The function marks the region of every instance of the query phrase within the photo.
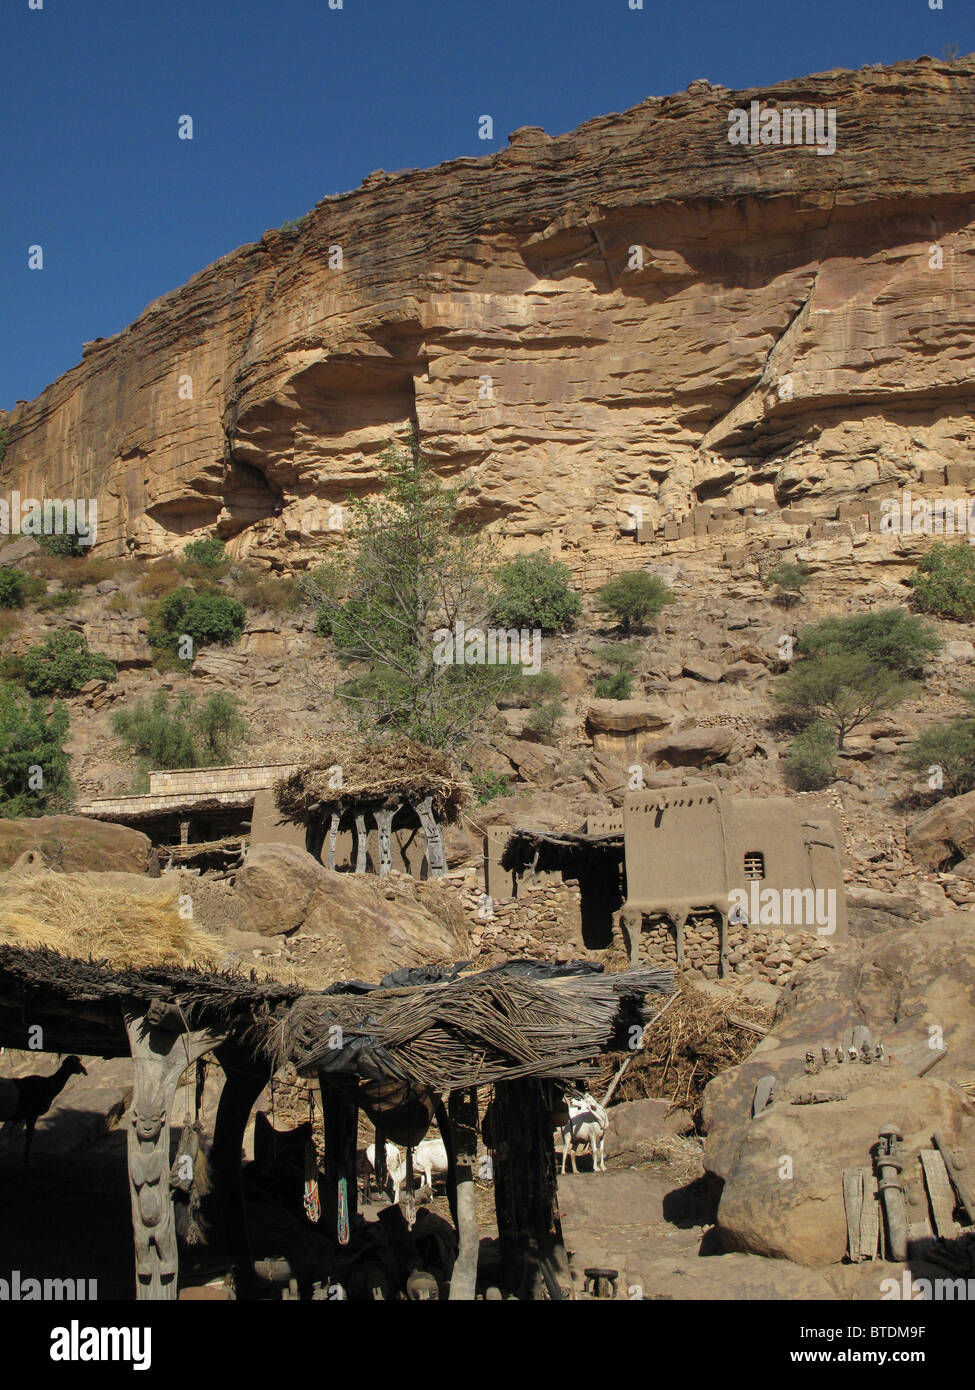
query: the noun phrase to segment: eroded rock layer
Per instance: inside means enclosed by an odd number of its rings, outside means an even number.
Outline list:
[[[703,82],[553,138],[532,127],[515,132],[504,151],[420,171],[371,174],[357,191],[322,200],[295,232],[272,232],[222,259],[153,304],[119,336],[87,345],[81,364],[0,421],[9,434],[1,491],[53,497],[98,496],[100,546],[159,554],[214,525],[242,553],[301,560],[336,532],[335,503],[374,486],[379,451],[412,427],[447,475],[471,472],[476,519],[496,526],[513,548],[542,545],[569,561],[582,583],[601,583],[636,519],[648,530],[708,503],[736,509],[839,505],[878,485],[907,486],[928,469],[968,463],[975,426],[975,122],[975,57],[823,74],[758,91],[734,92]],[[837,152],[824,156],[811,147],[729,144],[728,111],[757,99],[766,106],[836,109]]]

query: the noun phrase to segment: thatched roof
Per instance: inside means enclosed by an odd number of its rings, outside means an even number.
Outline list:
[[[295,821],[306,821],[314,816],[352,808],[357,804],[381,804],[388,800],[415,801],[430,797],[438,819],[448,824],[455,820],[471,794],[468,785],[460,779],[455,767],[444,753],[403,738],[385,742],[336,744],[312,764],[300,768],[274,783],[275,802],[284,816]],[[336,767],[341,769],[342,786],[334,787]]]
[[[500,862],[505,871],[523,872],[532,867],[538,872],[558,871],[575,872],[597,862],[623,864],[624,840],[622,833],[591,834],[580,832],[558,831],[546,831],[515,827],[505,843]]]
[[[406,988],[376,989],[364,994],[305,994],[272,1026],[272,1047],[276,1063],[293,1062],[300,1072],[329,1071],[353,1073],[374,1079],[406,1081],[444,1091],[530,1076],[577,1081],[593,1074],[592,1060],[604,1049],[627,1045],[629,1028],[644,1021],[644,996],[673,990],[673,972],[636,970],[615,974],[594,973],[581,963],[574,967],[527,967],[519,962],[481,973]]]
[[[113,968],[103,961],[71,957],[47,948],[33,949],[0,944],[0,1046],[23,1047],[28,1023],[43,1026],[45,1050],[108,1056],[126,1056],[129,1051],[123,1020],[124,1011],[138,1012],[154,1000],[178,1004],[191,1027],[206,1027],[258,1046],[268,1035],[274,1010],[286,1007],[302,994],[301,988],[274,981],[262,981],[239,972],[160,965],[139,969]]]

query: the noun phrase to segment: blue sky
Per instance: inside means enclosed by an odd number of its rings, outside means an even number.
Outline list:
[[[119,331],[151,301],[227,252],[308,209],[323,196],[355,187],[376,168],[418,167],[505,147],[510,130],[529,124],[560,134],[589,118],[685,87],[698,76],[739,89],[833,68],[943,54],[948,44],[975,51],[975,7],[970,0],[945,0],[941,12],[921,0],[643,0],[643,11],[629,9],[630,0],[346,0],[334,11],[327,0],[43,0],[43,9],[29,9],[30,0],[0,0],[0,169],[0,409],[29,398],[81,359],[82,342]],[[493,115],[496,141],[478,140],[477,117]],[[28,270],[28,246],[43,246],[44,270]],[[193,116],[194,140],[177,139],[179,117]]]

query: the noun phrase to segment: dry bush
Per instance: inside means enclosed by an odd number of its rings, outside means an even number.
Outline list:
[[[681,983],[679,996],[659,1019],[645,1029],[642,1050],[636,1053],[610,1054],[603,1068],[600,1084],[603,1093],[627,1056],[632,1059],[613,1097],[616,1101],[666,1097],[674,1107],[686,1108],[697,1118],[704,1089],[712,1078],[745,1060],[762,1038],[733,1020],[741,1020],[766,1030],[771,1025],[772,1011],[732,992],[718,998],[687,983]]]
[[[136,587],[138,594],[152,598],[158,598],[173,589],[180,587],[184,581],[184,576],[173,557],[165,556],[148,565],[140,576]]]
[[[294,577],[267,573],[252,565],[236,567],[231,573],[231,593],[249,609],[279,614],[295,610],[301,602],[300,588]]]
[[[94,585],[104,580],[117,578],[124,573],[129,561],[120,558],[81,556],[57,556],[40,553],[32,556],[25,562],[31,573],[48,581],[59,580],[68,588],[78,589],[86,585]]]
[[[157,879],[119,872],[59,872],[29,867],[0,873],[0,943],[30,948],[45,947],[72,956],[106,961],[110,966],[140,968],[160,964],[184,965],[213,962],[219,953],[219,943],[190,921],[180,917],[178,909],[179,877],[175,875]]]

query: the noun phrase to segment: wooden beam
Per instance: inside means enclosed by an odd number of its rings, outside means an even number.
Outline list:
[[[352,1221],[357,1210],[356,1154],[358,1123],[358,1081],[356,1077],[323,1072],[319,1074],[322,1102],[325,1143],[324,1176],[322,1209],[327,1233],[341,1244],[347,1244]]]
[[[270,1063],[236,1047],[226,1045],[216,1050],[216,1054],[225,1075],[214,1124],[214,1137],[209,1159],[212,1186],[206,1202],[207,1215],[212,1215],[214,1241],[234,1258],[237,1299],[246,1299],[254,1293],[253,1264],[247,1228],[241,1176],[243,1139],[253,1106],[272,1076]]]
[[[432,798],[428,796],[419,802],[414,803],[414,809],[418,817],[426,839],[427,860],[430,877],[439,877],[446,873],[446,859],[442,831],[432,808]]]

